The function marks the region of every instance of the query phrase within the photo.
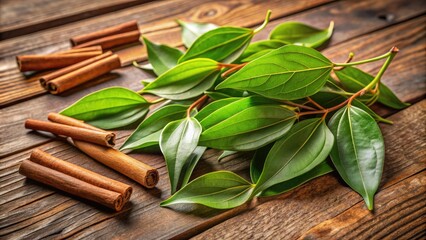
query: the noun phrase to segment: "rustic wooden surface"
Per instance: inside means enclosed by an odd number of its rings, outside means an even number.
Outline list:
[[[22,1],[4,1],[0,2],[0,39],[7,39],[0,42],[0,172],[0,239],[79,238],[93,239],[106,238],[133,239],[187,238],[206,239],[331,239],[375,238],[406,239],[422,239],[426,231],[425,184],[426,153],[424,140],[426,136],[424,123],[426,100],[422,100],[426,91],[425,50],[426,4],[422,0],[410,1],[401,0],[387,1],[333,1],[329,0],[297,1],[224,0],[194,1],[185,0],[152,2],[127,0],[107,1],[63,1],[34,0],[28,5]],[[273,19],[266,30],[257,35],[256,39],[266,38],[270,29],[282,22],[292,20],[301,21],[319,27],[326,27],[331,19],[336,22],[335,33],[323,54],[335,61],[344,61],[350,51],[355,52],[355,60],[385,53],[393,44],[402,49],[383,78],[400,98],[414,105],[400,112],[380,107],[378,112],[394,121],[395,125],[381,125],[386,143],[385,171],[376,200],[376,210],[371,213],[366,209],[360,196],[353,192],[333,173],[314,180],[290,192],[271,199],[261,199],[229,211],[220,211],[198,206],[180,206],[176,209],[160,208],[158,203],[168,197],[170,189],[164,162],[161,156],[153,154],[131,154],[136,158],[158,168],[161,178],[157,188],[148,190],[118,173],[99,164],[66,143],[56,139],[25,130],[22,125],[26,118],[46,119],[48,112],[59,111],[88,93],[110,86],[124,86],[134,90],[142,88],[138,80],[154,76],[128,66],[101,77],[86,85],[60,96],[49,95],[40,88],[34,78],[27,78],[17,71],[14,56],[24,54],[48,53],[69,48],[68,39],[72,36],[133,19],[138,21],[141,30],[147,38],[174,46],[181,46],[180,31],[174,19],[211,22],[222,25],[254,27],[261,23],[267,9],[273,9]],[[131,201],[121,213],[114,213],[104,208],[26,179],[17,172],[20,163],[36,146],[56,156],[131,185],[135,188]],[[219,152],[209,149],[194,172],[195,177],[213,170],[226,169],[248,177],[248,155],[230,156],[219,164],[216,159]],[[118,140],[119,146],[132,131],[119,130]],[[363,66],[365,70],[376,72],[381,64],[380,63]],[[147,59],[143,50],[138,59]]]

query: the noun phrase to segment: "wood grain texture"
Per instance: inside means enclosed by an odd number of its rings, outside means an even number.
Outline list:
[[[137,20],[141,31],[144,36],[154,41],[176,46],[181,45],[180,29],[175,20],[180,19],[195,21],[213,22],[222,25],[232,25],[250,27],[261,23],[268,9],[283,9],[277,12],[271,17],[274,19],[300,11],[307,8],[311,8],[331,1],[332,0],[296,1],[284,1],[274,0],[267,3],[257,0],[216,1],[212,0],[202,1],[179,0],[168,2],[157,2],[119,11],[113,13],[47,30],[43,32],[28,35],[0,42],[0,107],[46,93],[44,89],[38,84],[37,79],[31,77],[27,79],[16,69],[15,55],[34,54],[44,54],[63,50],[70,47],[69,41],[70,37],[90,32],[131,20]],[[142,60],[146,59],[146,53],[137,49],[142,56],[136,59]],[[129,63],[127,58],[122,62]]]
[[[63,1],[35,0],[30,1],[16,0],[2,0],[0,10],[1,21],[0,22],[0,40],[11,38],[53,27],[60,26],[71,22],[80,20],[119,10],[148,2],[151,0],[123,0],[107,1],[101,0],[87,1],[83,0]]]
[[[325,56],[329,57],[335,61],[342,61],[350,50],[355,51],[357,59],[372,57],[385,52],[395,44],[401,49],[401,53],[397,56],[385,76],[383,81],[400,96],[403,100],[415,102],[425,94],[426,82],[426,76],[423,67],[426,62],[426,57],[421,50],[426,43],[425,32],[421,30],[426,22],[426,17],[421,17],[392,26],[363,37],[358,38],[330,47],[324,51]],[[0,109],[0,114],[5,117],[0,120],[0,130],[5,134],[0,137],[0,156],[4,156],[25,148],[37,145],[48,141],[45,137],[35,134],[27,134],[26,130],[21,127],[26,118],[44,119],[48,112],[55,111],[57,112],[89,93],[96,90],[112,86],[124,86],[137,91],[142,87],[138,80],[153,77],[150,74],[131,67],[115,70],[116,75],[108,75],[98,79],[99,85],[89,88],[85,85],[79,87],[63,96],[56,96],[46,95],[2,109]],[[361,67],[372,72],[377,71],[380,63],[373,63]],[[299,20],[305,20],[314,14],[302,15]],[[267,37],[268,31],[259,33],[263,38]],[[114,81],[106,81],[109,77],[114,78]],[[410,83],[405,80],[410,78]],[[344,16],[350,16],[346,12]],[[19,146],[14,143],[20,142]],[[348,34],[347,38],[352,35]],[[94,84],[98,82],[90,82]]]
[[[375,202],[375,211],[370,213],[363,202],[362,198],[343,183],[335,173],[321,177],[310,182],[301,187],[280,196],[269,199],[259,199],[260,205],[249,211],[243,213],[212,228],[197,236],[193,239],[295,239],[299,238],[310,239],[366,239],[387,237],[391,239],[408,238],[404,233],[417,234],[422,231],[420,226],[425,224],[425,220],[418,219],[425,211],[425,186],[426,150],[424,141],[426,134],[424,126],[424,118],[426,114],[426,100],[423,101],[390,117],[394,125],[381,125],[386,147],[385,167],[382,179]]]

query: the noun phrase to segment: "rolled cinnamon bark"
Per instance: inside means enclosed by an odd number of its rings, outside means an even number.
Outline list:
[[[109,147],[113,147],[115,144],[115,134],[107,132],[102,132],[89,129],[71,126],[66,125],[62,124],[48,122],[46,121],[42,121],[31,119],[27,119],[25,123],[25,128],[30,129],[44,131],[59,135],[70,137],[76,139],[93,143]]]
[[[82,48],[91,46],[98,45],[102,46],[103,49],[109,49],[118,46],[131,43],[138,42],[140,37],[140,33],[137,29],[137,31],[134,31],[122,33],[92,40],[93,41],[86,42],[82,44],[74,46],[73,48]]]
[[[45,88],[47,88],[47,82],[64,75],[77,70],[83,67],[94,63],[100,60],[110,56],[112,55],[112,51],[109,51],[105,53],[85,60],[69,66],[58,70],[43,76],[39,79],[41,85]]]
[[[153,188],[158,183],[159,177],[158,171],[154,168],[127,155],[119,151],[112,148],[108,148],[98,145],[73,139],[73,144],[79,149],[88,155],[96,160],[117,171],[123,174],[139,183],[144,186],[148,188]]]
[[[85,182],[96,186],[102,188],[119,193],[123,196],[123,205],[128,201],[131,195],[132,191],[132,187],[128,185],[101,175],[81,167],[55,157],[39,149],[34,149],[30,156],[30,160],[45,167],[58,171],[67,175],[78,179]]]
[[[93,52],[97,51],[98,52],[100,51],[102,54],[103,50],[101,46],[92,46],[90,47],[74,49],[75,48],[64,51],[62,51],[55,54],[69,54],[74,53],[89,52]]]
[[[120,67],[121,67],[121,63],[119,57],[115,54],[108,57],[103,58],[99,60],[61,76],[47,82],[47,88],[51,94],[58,94],[95,78]]]
[[[49,168],[33,162],[29,160],[25,160],[20,164],[19,173],[29,178],[40,182],[69,193],[101,204],[117,211],[121,210],[123,206],[123,196],[119,193],[105,189],[96,186],[67,175],[61,172]]]
[[[80,35],[75,37],[71,38],[71,42],[73,46],[77,45],[97,39],[126,32],[135,31],[135,30],[139,30],[137,22],[134,20],[132,21],[131,21],[114,26],[103,29],[92,33]]]
[[[72,126],[89,129],[102,132],[106,132],[105,130],[98,128],[88,124],[84,123],[84,121],[78,120],[74,118],[69,117],[61,114],[55,113],[49,113],[48,116],[48,120],[52,121],[53,122],[67,125]]]
[[[99,55],[99,52],[80,52],[82,53],[64,54],[60,54],[38,55],[31,55],[17,56],[16,60],[17,60],[18,67],[21,72],[28,71],[34,71],[50,69],[60,68],[68,66],[82,61]]]

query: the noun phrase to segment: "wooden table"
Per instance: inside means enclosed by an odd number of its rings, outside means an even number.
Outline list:
[[[360,1],[304,0],[297,1],[225,0],[183,0],[156,2],[127,0],[107,1],[100,0],[88,1],[82,0],[64,1],[36,0],[28,1],[2,0],[1,4],[0,23],[0,104],[0,239],[76,238],[99,239],[153,239],[193,237],[197,239],[294,239],[298,238],[313,239],[374,239],[378,238],[405,239],[424,239],[426,231],[426,173],[425,123],[426,59],[425,49],[426,3],[422,0]],[[384,53],[394,45],[402,49],[384,76],[384,81],[403,100],[413,104],[400,112],[381,107],[376,109],[382,115],[394,121],[394,125],[381,125],[386,145],[385,170],[375,202],[375,212],[369,212],[358,194],[352,191],[334,174],[328,174],[287,193],[271,199],[262,199],[232,210],[220,211],[198,206],[184,206],[176,210],[159,207],[159,202],[169,197],[169,186],[165,164],[161,155],[131,154],[159,169],[161,179],[156,189],[148,190],[120,174],[99,164],[66,143],[24,129],[23,123],[26,118],[46,119],[47,113],[60,110],[89,93],[110,86],[124,86],[134,90],[140,89],[139,80],[153,76],[130,66],[125,67],[61,96],[47,94],[34,78],[27,79],[16,69],[15,55],[49,53],[69,48],[68,39],[73,36],[134,19],[138,21],[145,36],[153,41],[181,47],[180,30],[174,19],[211,22],[221,25],[255,27],[261,23],[267,9],[273,9],[272,22],[255,39],[266,38],[269,31],[278,24],[290,20],[298,20],[324,29],[332,19],[337,24],[331,41],[323,53],[334,61],[344,61],[350,51],[355,53],[355,59],[362,59]],[[20,162],[26,159],[33,148],[40,148],[56,156],[131,185],[135,188],[132,200],[121,213],[114,213],[104,208],[26,179],[17,172]],[[218,151],[208,150],[195,172],[196,177],[211,170],[227,169],[247,177],[249,163],[247,155],[239,155],[217,162]],[[362,66],[366,71],[377,72],[381,62]],[[121,129],[118,133],[120,145],[131,131]]]

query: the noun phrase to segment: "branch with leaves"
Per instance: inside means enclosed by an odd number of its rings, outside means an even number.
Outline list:
[[[145,87],[136,92],[124,88],[116,87],[101,90],[84,97],[60,113],[106,129],[118,128],[141,123],[121,147],[121,150],[144,151],[160,151],[164,156],[169,175],[172,196],[160,205],[165,206],[180,203],[198,203],[214,208],[226,209],[238,206],[256,197],[274,196],[290,190],[312,179],[330,172],[335,168],[346,183],[363,197],[369,210],[373,209],[373,199],[379,185],[384,165],[384,141],[377,122],[392,123],[379,116],[367,106],[377,101],[387,106],[400,109],[409,105],[399,100],[393,92],[380,81],[398,51],[395,47],[383,55],[360,61],[352,61],[352,52],[345,63],[334,63],[315,49],[323,45],[331,38],[334,22],[327,29],[319,29],[296,22],[282,23],[272,30],[269,39],[251,43],[252,37],[265,28],[271,15],[269,10],[265,20],[259,28],[220,27],[213,24],[194,23],[178,21],[182,28],[182,41],[188,49],[184,52],[165,45],[154,43],[144,38],[150,64],[144,66],[134,65],[158,75],[155,80],[143,80]],[[224,156],[243,151],[254,151],[250,166],[250,181],[228,171],[218,171],[209,173],[190,181],[192,172],[207,148],[224,150]],[[374,77],[353,66],[378,61],[385,59],[383,66]],[[158,100],[146,101],[144,95],[156,95]],[[150,115],[146,116],[152,104],[160,104]],[[337,79],[330,76],[333,71]]]

